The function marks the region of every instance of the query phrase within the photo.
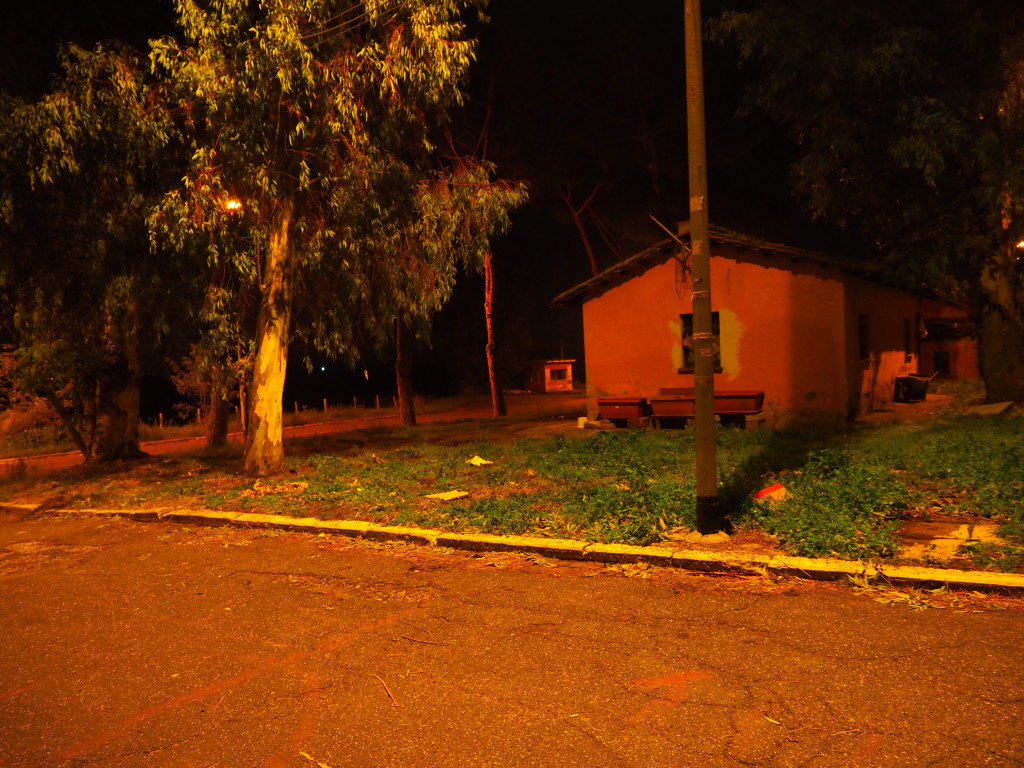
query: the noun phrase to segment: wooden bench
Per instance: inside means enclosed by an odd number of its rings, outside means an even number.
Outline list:
[[[662,388],[656,397],[619,397],[597,398],[599,418],[610,420],[618,426],[627,426],[632,422],[643,425],[648,418],[655,427],[661,426],[663,420],[684,422],[695,417],[695,392],[693,388]],[[715,414],[723,424],[742,426],[759,425],[764,419],[763,404],[765,392],[753,390],[715,390],[714,401]]]
[[[610,398],[597,398],[599,418],[610,420],[618,427],[628,426],[630,421],[650,418],[651,413],[647,399],[642,397],[614,397]]]
[[[745,427],[752,424],[760,424],[764,418],[763,408],[764,392],[756,390],[722,390],[716,389],[714,393],[714,412],[722,423]],[[664,388],[659,391],[659,396],[649,398],[651,414],[656,426],[661,426],[662,420],[684,420],[694,418],[696,413],[695,392],[693,388]]]

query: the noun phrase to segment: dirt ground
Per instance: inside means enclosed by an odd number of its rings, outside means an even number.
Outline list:
[[[897,422],[908,422],[919,421],[933,418],[954,403],[954,396],[945,394],[929,393],[924,401],[908,403],[898,402],[891,402],[884,407],[859,418],[856,423],[867,425],[873,425]]]
[[[423,431],[417,434],[417,439],[464,441],[471,439],[511,439],[517,436],[542,436],[556,433],[577,434],[576,419],[586,413],[585,395],[579,391],[559,393],[511,393],[506,396],[508,417],[494,420],[489,398],[477,397],[458,398],[424,404],[417,416],[418,425],[448,425],[445,430]],[[291,439],[354,432],[380,426],[399,426],[402,419],[392,408],[378,411],[371,410],[356,417],[284,427],[285,444]],[[24,470],[42,473],[83,464],[81,453],[75,451],[14,458],[0,459],[0,477],[11,472]],[[204,445],[204,437],[196,437],[143,442],[140,447],[148,455],[164,455],[199,449]],[[242,433],[233,433],[228,436],[231,443],[238,444],[242,442]],[[341,439],[351,445],[351,436]]]

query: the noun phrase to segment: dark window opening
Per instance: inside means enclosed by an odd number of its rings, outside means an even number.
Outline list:
[[[869,317],[867,314],[860,314],[858,317],[858,329],[859,357],[862,361],[870,359]]]
[[[568,371],[564,368],[550,369],[550,380],[566,380]]]
[[[693,338],[693,313],[681,315],[682,327],[682,366],[679,370],[680,373],[692,373],[695,369],[695,352]],[[714,372],[722,373],[721,356],[721,340],[719,312],[715,311],[712,315],[713,355]]]

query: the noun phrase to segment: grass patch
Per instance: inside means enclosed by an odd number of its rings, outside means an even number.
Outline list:
[[[778,536],[784,547],[795,554],[806,556],[834,555],[857,558],[890,557],[898,550],[897,520],[908,507],[910,494],[899,474],[876,455],[849,447],[835,447],[812,452],[802,469],[791,472],[785,482],[791,496],[781,502],[749,501],[746,506],[749,519],[769,532]]]
[[[694,442],[692,432],[679,430],[615,430],[521,439],[495,438],[480,421],[408,429],[383,427],[295,440],[289,447],[288,476],[259,483],[239,472],[241,447],[104,468],[82,468],[44,477],[11,477],[0,483],[2,498],[47,498],[51,504],[68,507],[188,506],[420,526],[447,530],[580,538],[594,541],[648,544],[695,524]],[[957,416],[941,420],[850,429],[756,431],[722,430],[717,434],[722,503],[738,526],[774,534],[788,551],[798,555],[886,559],[896,552],[899,519],[910,516],[989,518],[1001,524],[1003,548],[980,547],[969,553],[977,566],[1013,570],[1024,568],[1024,436],[1019,417],[984,418]],[[791,497],[775,504],[752,501],[752,493],[774,482],[785,484]],[[450,490],[466,491],[470,495],[447,503],[428,499],[427,494]],[[479,468],[466,463],[475,454],[494,462]]]
[[[966,545],[961,548],[961,553],[967,556],[975,566],[979,568],[1010,572],[1018,571],[1024,568],[1024,547],[988,542],[980,542]]]

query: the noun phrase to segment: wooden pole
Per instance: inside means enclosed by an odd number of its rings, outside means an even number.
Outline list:
[[[685,30],[687,125],[688,136],[693,340],[695,363],[696,499],[697,529],[704,535],[726,529],[729,525],[719,509],[717,490],[717,467],[714,410],[714,341],[712,331],[709,224],[708,207],[700,0],[684,0]]]

